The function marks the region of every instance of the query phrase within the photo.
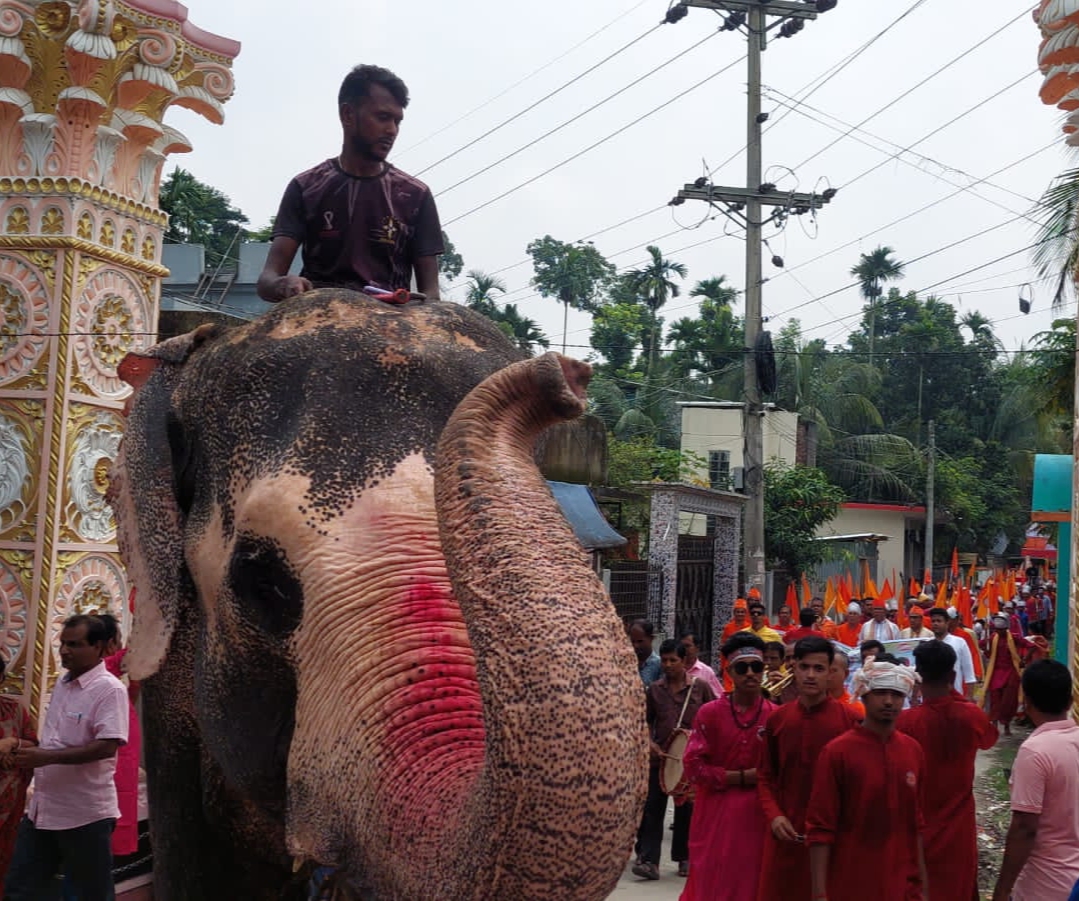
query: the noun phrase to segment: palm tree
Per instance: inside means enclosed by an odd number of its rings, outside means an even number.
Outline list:
[[[643,268],[633,270],[627,274],[627,283],[634,291],[637,297],[644,301],[651,315],[651,332],[649,372],[650,376],[654,373],[656,358],[659,345],[659,325],[658,312],[666,303],[668,299],[679,296],[680,287],[673,279],[673,275],[684,279],[688,272],[687,267],[681,263],[665,259],[657,246],[649,245],[647,251],[651,258],[651,262]]]
[[[861,254],[858,264],[850,269],[850,274],[859,280],[861,294],[868,301],[870,309],[869,326],[869,356],[872,363],[875,331],[876,303],[882,292],[881,283],[898,280],[903,276],[906,265],[893,257],[894,251],[891,247],[879,246],[869,254]]]
[[[992,330],[992,321],[978,311],[971,311],[964,314],[960,320],[960,325],[970,330],[972,337],[972,344],[981,350],[991,353],[995,356],[1004,349],[1002,343]]]
[[[515,304],[507,304],[498,314],[499,327],[503,329],[521,350],[531,355],[535,352],[535,345],[539,345],[545,349],[549,348],[550,342],[534,320],[522,316]]]
[[[720,275],[698,281],[690,293],[690,297],[699,297],[712,301],[714,307],[724,306],[731,307],[736,301],[740,292],[732,286],[726,283],[726,275]]]
[[[1054,310],[1062,305],[1067,287],[1074,284],[1079,270],[1079,242],[1076,229],[1079,224],[1079,167],[1063,172],[1039,199],[1039,210],[1043,217],[1034,252],[1034,260],[1041,276],[1055,279],[1053,302]]]
[[[468,271],[467,276],[465,302],[468,307],[491,318],[495,318],[499,308],[494,298],[494,293],[505,293],[507,289],[505,283],[496,276],[489,275],[480,270],[473,269]]]

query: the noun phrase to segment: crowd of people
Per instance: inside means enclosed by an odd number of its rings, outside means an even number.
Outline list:
[[[955,607],[935,607],[930,595],[911,596],[900,619],[898,605],[867,599],[849,604],[842,623],[828,618],[818,597],[797,613],[785,604],[770,625],[760,598],[739,599],[725,630],[715,670],[700,660],[698,635],[666,640],[652,652],[653,625],[637,620],[630,631],[646,696],[652,758],[648,797],[631,872],[645,880],[661,879],[659,851],[668,794],[676,802],[672,856],[685,880],[681,901],[838,901],[866,897],[898,901],[928,898],[968,901],[979,897],[974,778],[977,751],[993,747],[1019,714],[1034,728],[1012,767],[1011,823],[993,901],[1079,901],[1079,727],[1069,718],[1073,684],[1067,666],[1045,658],[1053,624],[1047,590],[1031,589],[1034,615],[1018,616],[1028,591],[993,614],[980,630],[965,627]],[[666,771],[683,772],[677,786]]]

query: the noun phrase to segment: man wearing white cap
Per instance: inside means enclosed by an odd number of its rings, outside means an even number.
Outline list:
[[[860,640],[860,633],[862,625],[862,608],[857,602],[851,601],[847,608],[845,622],[837,627],[836,640],[849,647],[854,648],[858,647]]]
[[[923,851],[925,757],[917,740],[896,731],[896,721],[918,678],[913,668],[875,660],[855,674],[855,688],[867,711],[862,725],[839,736],[825,747],[817,762],[806,819],[806,840],[809,847],[813,901],[863,901],[870,893],[876,901],[906,901],[914,897],[929,897]]]

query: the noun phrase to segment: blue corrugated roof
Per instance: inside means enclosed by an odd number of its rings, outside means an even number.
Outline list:
[[[589,488],[583,485],[548,480],[548,484],[566,519],[571,526],[578,540],[586,550],[604,549],[624,545],[627,540],[613,529],[601,513]]]

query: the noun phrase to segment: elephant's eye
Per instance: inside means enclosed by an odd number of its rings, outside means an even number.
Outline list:
[[[281,548],[271,539],[259,536],[243,535],[237,541],[229,567],[229,582],[235,597],[245,607],[244,611],[258,627],[276,637],[286,638],[300,623],[303,605],[303,593],[301,584]]]

